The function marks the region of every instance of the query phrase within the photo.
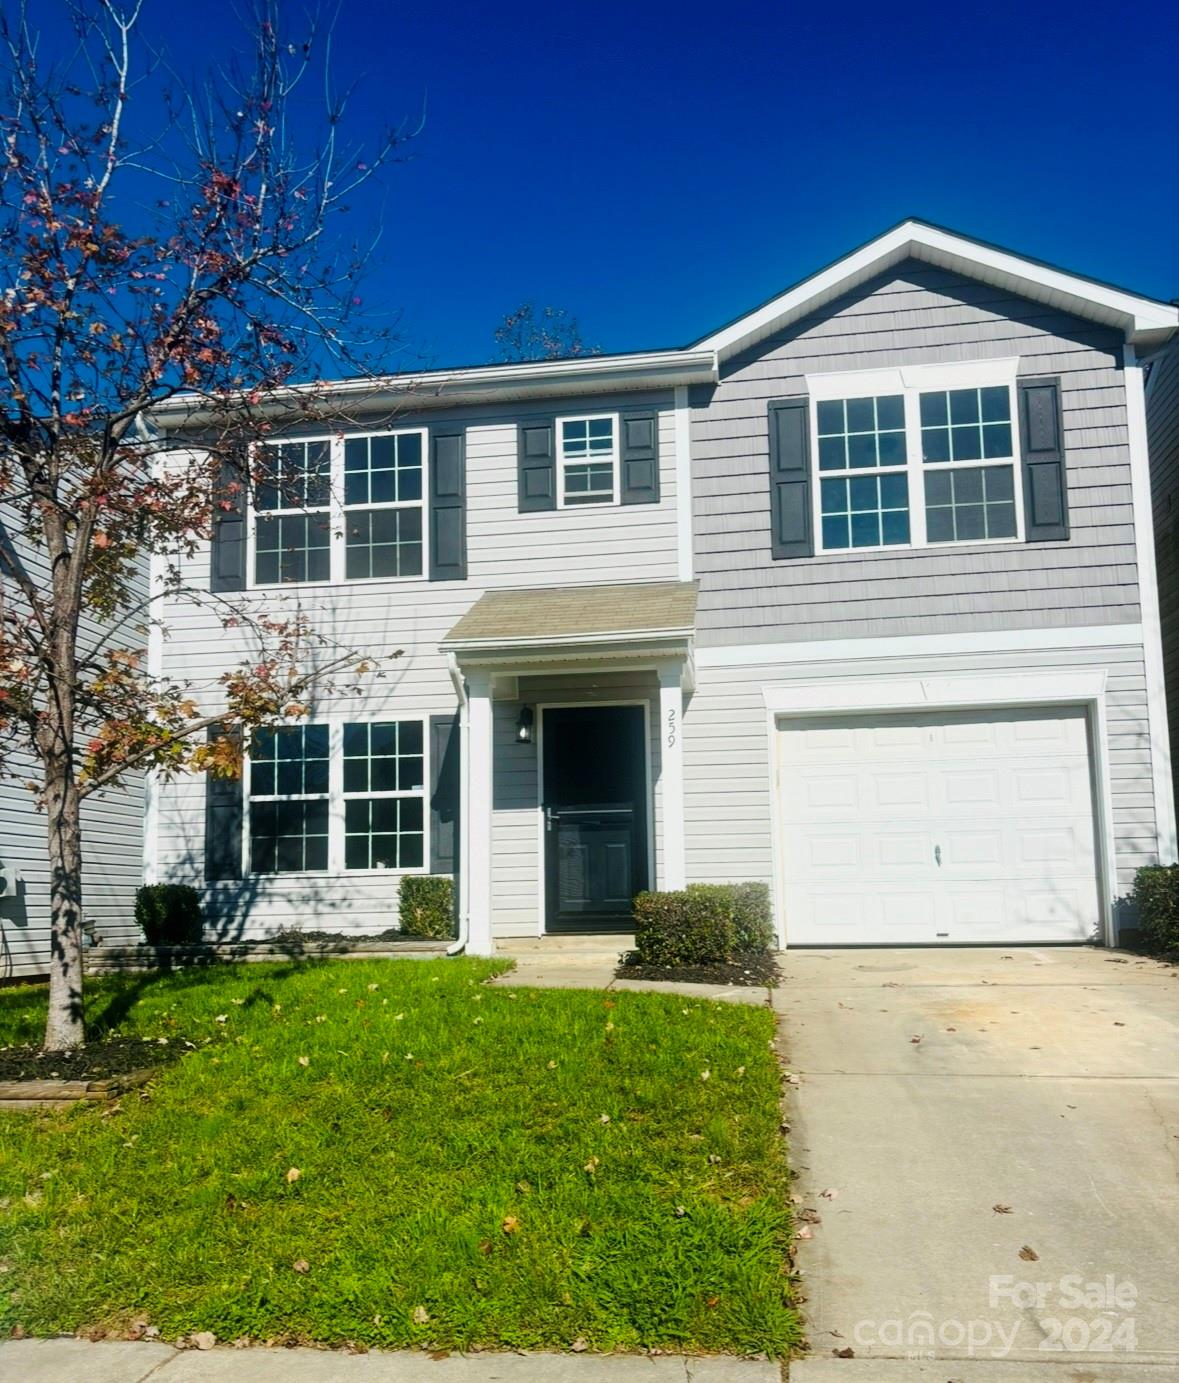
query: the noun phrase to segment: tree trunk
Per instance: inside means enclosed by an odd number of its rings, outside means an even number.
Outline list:
[[[45,1048],[52,1051],[78,1047],[84,1040],[82,945],[83,928],[80,799],[72,759],[72,745],[56,736],[57,742],[45,762],[46,802],[50,867],[51,935],[51,970]]]

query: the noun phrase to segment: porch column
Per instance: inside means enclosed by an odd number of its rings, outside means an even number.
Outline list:
[[[658,733],[661,750],[660,793],[662,839],[662,878],[657,881],[661,890],[680,890],[686,885],[686,861],[684,837],[684,817],[682,728],[683,706],[683,670],[681,664],[662,665],[659,672],[660,704]]]
[[[467,757],[465,827],[466,892],[468,905],[468,953],[489,956],[493,954],[491,902],[493,732],[490,673],[476,672],[467,678],[468,710],[468,733],[462,744]]]

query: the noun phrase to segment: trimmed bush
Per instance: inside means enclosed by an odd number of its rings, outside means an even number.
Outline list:
[[[135,920],[142,930],[147,944],[153,946],[182,946],[198,944],[203,940],[204,916],[198,891],[190,885],[172,884],[148,884],[137,889],[135,903]]]
[[[737,952],[772,950],[775,946],[770,891],[767,883],[756,881],[722,884],[689,884],[687,892],[707,893],[716,900],[716,906],[731,908],[735,933],[734,948]]]
[[[407,875],[402,877],[399,888],[399,917],[402,931],[410,935],[439,939],[450,939],[454,934],[454,884],[449,876]]]
[[[697,889],[672,892],[643,892],[634,899],[635,935],[635,952],[641,964],[660,966],[707,964],[726,961],[734,950],[735,938],[731,898],[715,895],[709,885]]]
[[[1179,865],[1142,867],[1137,871],[1131,896],[1137,911],[1143,941],[1152,949],[1165,952],[1179,952]]]

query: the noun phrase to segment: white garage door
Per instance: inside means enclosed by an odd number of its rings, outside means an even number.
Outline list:
[[[1059,707],[988,711],[818,717],[780,721],[778,774],[787,943],[807,945],[1041,942],[1090,940],[1100,928],[1098,876],[1087,725],[1083,709]]]

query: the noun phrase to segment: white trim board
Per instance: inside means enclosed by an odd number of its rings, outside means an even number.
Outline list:
[[[1132,487],[1132,502],[1142,623],[1157,848],[1159,863],[1171,863],[1177,859],[1176,821],[1171,762],[1153,517],[1152,492],[1143,377],[1143,369],[1131,344],[1124,347],[1124,371]]]
[[[691,476],[691,416],[688,386],[677,385],[674,392],[674,453],[676,485],[677,577],[681,581],[692,581],[694,572],[692,487]]]
[[[1096,649],[1144,645],[1144,630],[1140,623],[1045,629],[1025,629],[971,633],[728,645],[696,648],[694,656],[697,668],[724,668],[897,658],[967,654]]]

